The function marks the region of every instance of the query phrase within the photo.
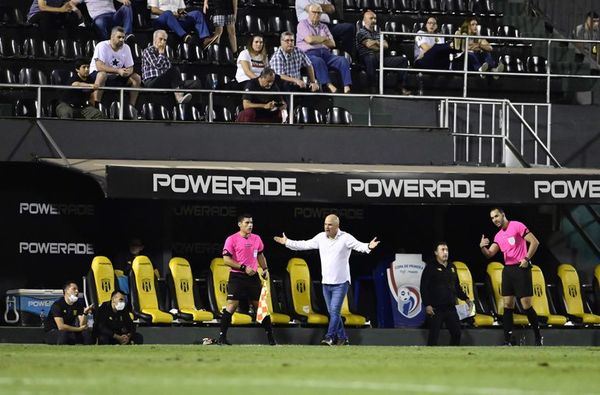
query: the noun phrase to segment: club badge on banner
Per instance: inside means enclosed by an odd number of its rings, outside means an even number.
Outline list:
[[[396,257],[387,270],[388,283],[390,292],[397,304],[397,308],[393,309],[394,321],[394,327],[419,327],[425,322],[425,314],[422,308],[422,300],[420,290],[420,282],[422,273],[425,267],[421,254],[396,254]]]

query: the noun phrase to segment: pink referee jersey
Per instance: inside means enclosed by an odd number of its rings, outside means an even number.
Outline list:
[[[259,236],[251,233],[246,239],[237,232],[226,239],[223,251],[223,255],[230,255],[233,260],[250,268],[256,271],[258,266],[257,256],[263,252],[264,248],[263,242]],[[231,271],[236,272],[240,272],[242,271],[231,268]]]
[[[529,231],[523,223],[516,221],[509,221],[506,229],[502,229],[494,236],[494,242],[497,243],[504,255],[504,259],[505,265],[517,265],[522,259],[526,257],[527,251],[527,244],[524,238]]]

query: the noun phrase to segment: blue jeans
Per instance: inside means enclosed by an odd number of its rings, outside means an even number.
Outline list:
[[[93,22],[102,39],[109,39],[110,37],[111,29],[115,26],[122,26],[124,29],[126,34],[131,34],[133,31],[133,12],[131,6],[122,5],[115,13],[108,13],[97,16]]]
[[[322,284],[324,297],[330,317],[328,329],[325,337],[333,339],[347,339],[345,332],[341,315],[341,308],[349,287],[349,281],[341,284]]]
[[[324,85],[331,82],[329,76],[328,68],[332,68],[338,70],[341,75],[342,81],[344,86],[348,86],[352,85],[350,66],[346,58],[332,54],[330,49],[326,48],[319,49],[313,49],[306,51],[306,54],[309,58],[313,66],[315,74],[319,84]]]
[[[181,38],[183,37],[195,28],[200,39],[207,37],[210,35],[206,21],[203,12],[195,10],[188,13],[183,17],[179,18],[170,11],[166,11],[153,20],[153,26],[158,29],[169,29],[173,31]]]

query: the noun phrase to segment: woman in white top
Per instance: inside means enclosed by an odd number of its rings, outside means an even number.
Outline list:
[[[415,59],[414,64],[415,68],[428,69],[435,69],[448,70],[450,65],[449,55],[453,52],[451,45],[445,42],[444,37],[434,37],[416,36],[414,52]],[[420,30],[416,33],[421,33],[434,34],[438,32],[438,22],[436,17],[431,16],[427,18],[425,27],[426,31]]]
[[[237,82],[241,84],[251,79],[257,78],[268,64],[268,58],[264,44],[263,36],[258,35],[253,35],[249,40],[247,44],[247,48],[240,53],[237,60],[237,69],[235,78]]]

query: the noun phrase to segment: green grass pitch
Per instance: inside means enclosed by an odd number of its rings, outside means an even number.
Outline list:
[[[189,345],[95,346],[56,346],[0,344],[0,394],[99,394],[106,395],[129,394],[284,394],[412,394],[511,395],[600,394],[600,347],[470,347],[450,348],[353,346],[343,347],[301,346],[211,346]]]

